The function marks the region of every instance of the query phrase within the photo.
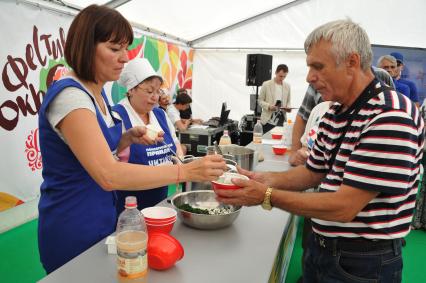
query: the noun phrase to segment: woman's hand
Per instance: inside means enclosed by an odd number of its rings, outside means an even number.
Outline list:
[[[204,157],[185,164],[181,165],[182,173],[180,181],[209,181],[216,180],[228,169],[224,160],[221,155],[208,155]]]
[[[134,143],[137,144],[150,145],[163,142],[164,140],[163,135],[164,137],[164,132],[160,131],[155,139],[151,139],[147,134],[147,130],[146,127],[142,126],[137,126],[131,128],[124,133],[123,134],[118,147],[117,151],[118,153],[120,152]]]
[[[150,138],[147,134],[147,130],[146,127],[142,126],[138,126],[131,128],[125,133],[127,134],[131,144],[133,143],[146,145],[150,145],[163,142],[164,138],[163,139],[164,133],[165,132],[160,131],[155,139]]]

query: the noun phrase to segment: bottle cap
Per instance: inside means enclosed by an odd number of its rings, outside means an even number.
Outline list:
[[[137,200],[135,196],[127,196],[125,199],[125,207],[128,208],[133,208],[137,207]]]

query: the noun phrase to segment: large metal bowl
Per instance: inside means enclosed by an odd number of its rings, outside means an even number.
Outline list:
[[[198,191],[194,191],[179,193],[172,198],[172,204],[178,212],[178,217],[187,225],[194,228],[209,230],[218,229],[231,225],[240,213],[241,206],[231,206],[233,210],[231,213],[222,215],[216,215],[198,214],[179,209],[178,207],[184,204],[188,204],[195,208],[206,209],[213,208],[224,207],[224,204],[218,202],[215,198],[216,196],[213,190],[200,190]]]

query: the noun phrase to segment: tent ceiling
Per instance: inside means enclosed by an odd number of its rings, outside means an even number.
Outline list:
[[[426,10],[426,0],[410,0],[408,6],[407,1],[395,0],[372,1],[368,0],[269,0],[265,1],[251,0],[218,0],[214,1],[184,0],[177,1],[167,0],[144,1],[139,0],[18,0],[17,1],[45,3],[64,3],[75,12],[91,4],[107,4],[121,12],[135,27],[170,39],[188,44],[197,49],[278,49],[282,50],[295,49],[303,49],[303,41],[312,29],[326,22],[337,19],[350,18],[364,27],[369,35],[372,44],[426,48],[426,19],[422,12]],[[388,17],[397,17],[392,20]]]
[[[250,0],[238,1],[220,0],[210,1],[188,0],[175,1],[165,0],[158,0],[154,1],[128,1],[116,9],[132,22],[164,33],[188,42],[204,36],[234,24],[284,5],[294,0],[270,0],[266,1]],[[106,4],[113,1],[105,1],[67,0],[62,2],[83,8],[91,4]]]

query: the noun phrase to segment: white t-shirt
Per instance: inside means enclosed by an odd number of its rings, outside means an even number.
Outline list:
[[[167,109],[167,113],[170,119],[173,124],[174,125],[175,125],[177,121],[181,120],[180,116],[180,112],[179,111],[175,106],[174,104],[170,104]]]
[[[274,93],[275,98],[275,102],[279,100],[281,101],[281,106],[286,106],[282,103],[284,103],[283,98],[283,85],[282,85],[275,83],[275,95]]]
[[[130,103],[130,102],[127,97],[120,101],[121,106],[122,105],[123,105],[127,112],[129,116],[130,122],[131,122],[133,126],[146,126],[146,125],[140,117],[138,113],[134,110]],[[172,137],[175,144],[179,143],[179,139],[177,137],[175,133],[175,128],[174,126],[167,115],[165,115],[166,117],[167,124],[169,128]],[[151,125],[157,129],[162,129],[153,111],[149,111],[149,121],[150,121],[149,125]],[[125,132],[125,128],[123,125],[123,129]],[[121,117],[118,118],[121,119]]]
[[[315,142],[317,136],[318,128],[322,118],[332,104],[332,102],[328,101],[324,102],[322,102],[317,105],[313,108],[307,121],[304,133],[300,140],[303,146],[306,147],[310,148],[311,147],[313,142]]]
[[[67,87],[57,94],[57,95],[50,104],[46,112],[47,119],[54,130],[65,143],[67,143],[60,131],[56,127],[68,114],[74,110],[79,109],[87,109],[91,111],[96,115],[96,110],[92,100],[90,98],[85,92],[77,88],[73,87]],[[80,81],[73,77],[66,76],[61,79],[70,78],[80,83],[83,87],[90,95],[94,100],[107,126],[110,127],[114,125],[114,122],[108,110],[105,116],[100,109],[101,109],[93,95]],[[104,104],[105,109],[108,109],[106,104],[104,100],[102,100]]]

